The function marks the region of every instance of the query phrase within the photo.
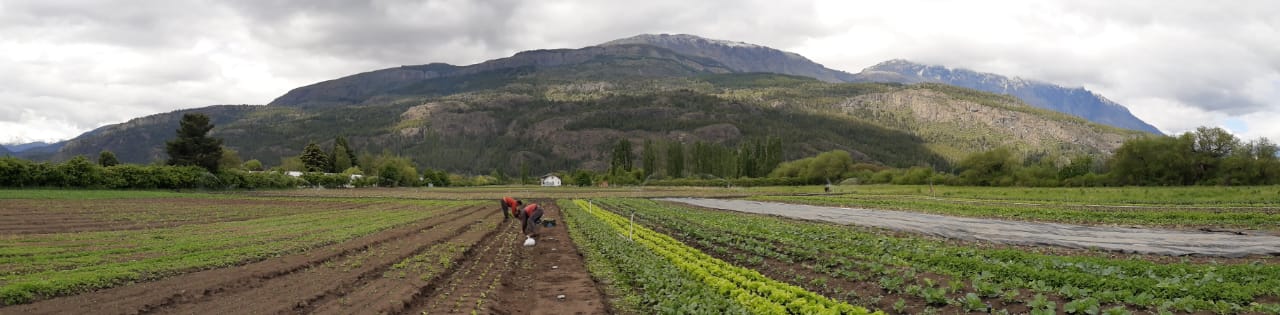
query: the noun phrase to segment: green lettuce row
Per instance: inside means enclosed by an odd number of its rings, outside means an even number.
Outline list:
[[[609,224],[579,208],[576,203],[562,199],[559,204],[565,216],[566,223],[575,245],[579,246],[587,261],[588,267],[594,276],[601,278],[603,282],[620,291],[621,299],[613,305],[622,313],[655,314],[751,314],[743,305],[721,294],[704,282],[692,278],[692,274],[683,271],[652,251],[631,241]]]
[[[900,266],[952,276],[961,279],[982,276],[1007,288],[1023,288],[1046,293],[1080,289],[1098,296],[1118,294],[1122,302],[1128,296],[1145,294],[1155,298],[1137,305],[1152,307],[1173,303],[1173,309],[1208,310],[1224,302],[1237,307],[1253,307],[1255,298],[1280,293],[1280,268],[1267,264],[1210,265],[1181,263],[1175,264],[1156,264],[1148,261],[1093,257],[1059,256],[1028,253],[1015,250],[991,250],[952,246],[916,238],[887,236],[829,224],[799,223],[761,216],[744,216],[730,212],[707,211],[684,207],[672,207],[647,200],[629,199],[607,199],[605,205],[637,210],[637,218],[658,218],[684,232],[694,231],[756,237],[778,241],[789,255],[819,252],[832,254],[828,256],[809,257],[840,266],[861,264]]]
[[[716,288],[719,293],[731,296],[737,301],[757,313],[772,314],[871,314],[867,309],[832,300],[804,289],[771,279],[755,271],[733,265],[705,254],[670,237],[641,226],[633,226],[638,242],[665,257],[678,267],[691,273],[703,281]],[[587,212],[609,223],[617,232],[630,232],[632,227],[622,217],[580,200],[578,206],[588,210]]]

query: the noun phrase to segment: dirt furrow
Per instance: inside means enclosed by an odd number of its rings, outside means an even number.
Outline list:
[[[588,271],[584,259],[570,237],[559,208],[550,200],[543,200],[539,203],[544,205],[545,219],[557,221],[558,226],[539,229],[536,247],[521,248],[517,255],[520,262],[513,275],[503,280],[503,284],[493,302],[496,307],[494,313],[505,314],[604,314],[608,312],[607,300]]]
[[[49,299],[29,304],[0,308],[0,313],[35,314],[140,314],[190,303],[215,299],[228,294],[260,287],[273,279],[303,271],[382,244],[414,236],[438,226],[444,228],[463,225],[457,220],[479,213],[478,206],[460,210],[445,210],[435,217],[335,244],[296,254],[275,258],[240,266],[201,271],[165,278],[160,280],[111,288],[83,294]],[[252,310],[241,310],[240,314]]]
[[[474,250],[467,253],[467,259],[454,271],[444,278],[437,281],[438,285],[433,288],[423,288],[431,291],[412,303],[411,314],[446,314],[469,313],[474,310],[483,313],[496,313],[488,309],[493,307],[493,303],[485,303],[495,291],[500,281],[514,269],[515,253],[522,239],[516,224],[503,224],[498,232],[477,244]]]
[[[444,242],[438,243],[394,264],[380,276],[340,296],[332,296],[328,299],[314,303],[315,307],[302,310],[306,313],[317,314],[392,314],[402,312],[412,301],[420,296],[423,289],[431,286],[446,274],[452,273],[466,256],[466,252],[474,249],[477,243],[497,232],[497,215],[488,220],[470,225],[465,232]]]
[[[471,208],[465,216],[419,232],[329,260],[317,265],[313,265],[301,271],[278,277],[254,287],[234,292],[204,301],[177,305],[173,308],[161,310],[157,313],[176,314],[205,313],[210,314],[264,314],[303,313],[326,300],[341,296],[379,277],[394,264],[401,261],[430,246],[452,238],[464,232],[473,224],[481,224],[485,220],[497,220],[495,213],[479,211]]]

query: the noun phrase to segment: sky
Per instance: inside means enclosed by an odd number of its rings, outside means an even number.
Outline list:
[[[692,34],[710,38],[747,42],[799,53],[830,68],[854,72],[886,60],[898,58],[1087,88],[1129,108],[1135,115],[1167,133],[1181,133],[1201,126],[1222,127],[1247,140],[1265,137],[1280,141],[1280,1],[1161,1],[1157,0],[867,1],[819,0],[808,1],[702,0],[599,1],[595,0],[357,1],[335,0],[132,0],[128,1],[0,0],[0,143],[64,140],[98,127],[146,115],[217,104],[265,104],[295,87],[382,68],[438,62],[466,65],[509,56],[522,50],[583,47],[644,33]]]

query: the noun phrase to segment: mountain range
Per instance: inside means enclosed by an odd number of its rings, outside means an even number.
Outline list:
[[[35,142],[10,144],[0,145],[0,147],[4,147],[6,149],[11,152],[22,152],[33,149],[37,149],[47,147],[52,145],[55,143],[51,143],[40,141]]]
[[[34,142],[2,145],[5,151],[0,151],[0,154],[9,154],[23,157],[39,159],[47,159],[57,153],[62,146],[70,141],[63,141],[51,143],[40,141]]]
[[[601,169],[606,165],[608,147],[619,139],[717,143],[733,147],[750,139],[783,138],[788,160],[832,149],[848,150],[860,160],[894,166],[926,165],[941,168],[970,153],[1002,146],[1064,158],[1076,154],[1104,154],[1143,132],[1097,124],[1075,116],[1033,106],[1016,95],[997,94],[947,81],[930,71],[931,79],[914,80],[906,74],[888,75],[890,68],[876,66],[855,74],[829,69],[797,54],[745,43],[666,34],[642,35],[577,49],[534,50],[463,67],[440,63],[381,69],[295,88],[266,105],[220,105],[147,116],[97,129],[61,144],[47,159],[60,160],[110,149],[124,162],[143,163],[164,159],[163,142],[171,138],[181,113],[205,112],[217,126],[211,133],[243,157],[274,165],[284,157],[296,155],[308,141],[328,145],[336,136],[345,136],[356,150],[373,153],[386,152],[412,157],[420,165],[470,174],[499,170],[512,175],[520,164],[537,172],[580,168]],[[1023,80],[1029,85],[1051,85]]]
[[[1132,115],[1128,109],[1093,92],[1080,87],[1069,88],[1038,81],[1013,78],[991,73],[982,73],[965,69],[954,69],[942,66],[921,64],[899,59],[880,63],[865,69],[850,82],[894,82],[908,84],[924,82],[940,83],[1000,94],[1006,94],[1016,97],[1033,106],[1061,112],[1081,117],[1093,122],[1123,128],[1144,131],[1154,134],[1161,134],[1160,130]]]

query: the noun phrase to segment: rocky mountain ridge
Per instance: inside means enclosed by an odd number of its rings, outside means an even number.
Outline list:
[[[1117,127],[1143,131],[1155,134],[1161,134],[1160,130],[1136,117],[1125,107],[1084,88],[1068,88],[1044,82],[975,71],[966,69],[958,69],[935,65],[926,65],[899,59],[895,59],[877,64],[858,73],[853,81],[858,82],[892,82],[908,84],[926,82],[946,84],[994,93],[1012,95],[1034,106],[1078,116],[1094,122]]]
[[[537,50],[467,66],[436,63],[371,71],[293,89],[266,106],[220,105],[148,116],[100,128],[69,141],[48,159],[61,160],[111,149],[123,162],[146,163],[164,160],[163,149],[183,112],[207,113],[217,127],[211,132],[246,159],[259,159],[269,166],[297,153],[308,141],[325,145],[339,135],[347,138],[353,149],[371,153],[388,152],[409,157],[425,167],[475,174],[499,170],[510,175],[523,165],[539,172],[583,168],[600,170],[607,164],[608,146],[620,139],[717,144],[732,147],[754,139],[777,137],[786,142],[786,158],[794,159],[833,149],[847,150],[862,161],[893,166],[929,165],[941,168],[970,153],[1002,145],[1052,155],[1105,154],[1136,133],[1093,124],[1076,117],[1031,107],[1016,98],[939,84],[842,83],[840,74],[796,55],[757,45],[703,39],[686,35],[657,35],[636,37],[579,49]],[[751,68],[746,56],[759,56],[760,60],[786,59],[767,69]],[[828,70],[829,78],[820,81],[797,70]],[[755,71],[792,71],[793,75]]]

